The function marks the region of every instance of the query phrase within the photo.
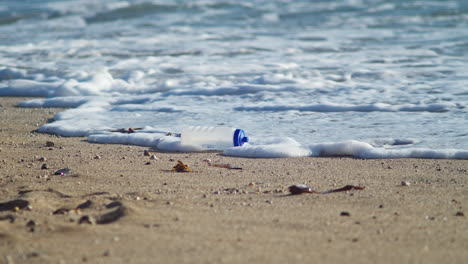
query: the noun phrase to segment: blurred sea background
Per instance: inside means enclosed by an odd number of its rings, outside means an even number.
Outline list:
[[[455,149],[468,150],[468,0],[335,0],[311,1],[262,0],[240,1],[188,0],[172,1],[150,0],[107,1],[84,0],[0,0],[0,96],[32,96],[44,98],[22,101],[20,107],[71,107],[55,116],[55,122],[43,125],[39,131],[65,136],[86,136],[101,135],[101,143],[133,143],[103,136],[114,128],[143,127],[142,133],[164,134],[179,131],[184,125],[227,126],[245,129],[254,142],[273,144],[288,136],[302,146],[320,143],[356,140],[370,144],[374,147],[394,149],[421,148],[440,150]]]

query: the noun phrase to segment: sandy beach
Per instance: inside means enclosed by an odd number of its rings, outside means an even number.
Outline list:
[[[33,132],[63,109],[53,108],[32,109],[14,107],[23,98],[1,97],[0,104],[0,263],[345,263],[466,263],[468,257],[468,160],[391,159],[383,160],[362,160],[347,158],[305,158],[253,159],[226,157],[219,153],[163,153],[141,146],[91,144],[84,138],[67,138]],[[296,184],[305,184],[320,192],[351,185],[365,188],[324,194],[314,193],[290,195],[287,187]],[[188,165],[193,172],[176,172],[171,170],[179,160]],[[227,164],[242,169],[231,169],[215,165]],[[70,169],[60,175],[59,169]],[[211,167],[204,159],[211,159]]]

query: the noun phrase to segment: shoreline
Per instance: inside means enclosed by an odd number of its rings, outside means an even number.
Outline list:
[[[199,153],[154,152],[145,147],[84,142],[83,138],[68,138],[32,132],[63,108],[18,108],[13,105],[28,98],[0,97],[1,130],[0,161],[1,203],[17,200],[26,200],[29,206],[0,211],[0,255],[4,263],[147,263],[156,260],[163,263],[237,263],[241,262],[274,263],[312,261],[334,263],[352,260],[357,263],[435,263],[443,261],[462,263],[468,259],[467,205],[468,201],[468,160],[394,159],[380,159],[364,160],[348,158],[278,158],[272,159],[227,157],[215,152]],[[365,190],[353,190],[341,193],[289,195],[288,187],[294,184],[306,184],[321,192],[349,185],[364,186]],[[178,173],[171,170],[179,160],[191,167],[194,172]],[[207,165],[205,158],[216,164],[230,164],[243,170],[233,170]],[[56,170],[71,168],[70,174],[54,175]],[[145,150],[150,150],[156,159],[144,155]],[[402,181],[409,182],[410,186],[401,186]]]

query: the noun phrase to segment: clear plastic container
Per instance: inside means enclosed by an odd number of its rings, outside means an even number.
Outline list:
[[[181,129],[181,145],[194,145],[199,146],[205,149],[212,150],[223,150],[227,148],[232,147],[242,146],[246,142],[248,142],[248,137],[246,137],[244,130],[240,129],[233,128],[227,127],[215,127],[193,126],[188,126]]]

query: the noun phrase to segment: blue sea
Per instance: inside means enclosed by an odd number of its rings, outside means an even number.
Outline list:
[[[0,0],[0,96],[23,96],[40,98],[20,102],[19,107],[68,107],[54,117],[54,121],[40,126],[38,131],[63,136],[84,137],[92,143],[141,145],[165,151],[203,151],[195,146],[182,146],[178,138],[166,133],[178,134],[184,126],[224,126],[244,129],[251,140],[245,146],[226,149],[224,155],[251,157],[349,156],[359,158],[433,158],[468,159],[468,0],[332,0],[310,1],[263,0],[241,1],[189,0],[170,1],[154,0],[22,0]],[[131,134],[110,132],[118,128],[143,128]]]

